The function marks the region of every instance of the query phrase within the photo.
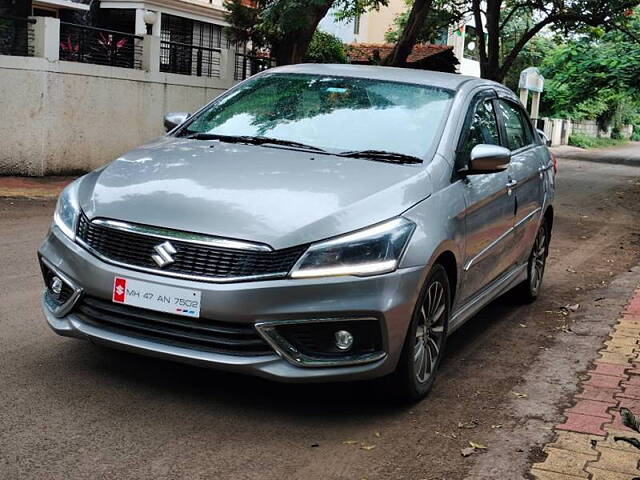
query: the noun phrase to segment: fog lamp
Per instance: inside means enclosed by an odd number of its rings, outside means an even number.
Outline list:
[[[50,285],[51,290],[54,294],[58,295],[60,294],[62,290],[63,284],[62,280],[57,276],[53,276]]]
[[[348,331],[344,330],[340,330],[334,333],[335,340],[335,344],[338,349],[344,351],[348,350],[352,347],[354,339],[353,335]]]

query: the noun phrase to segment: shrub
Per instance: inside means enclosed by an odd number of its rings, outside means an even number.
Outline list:
[[[607,138],[601,137],[592,137],[584,135],[579,133],[576,133],[569,136],[569,145],[587,149],[608,147],[626,143],[626,140],[622,139]]]
[[[309,63],[349,63],[342,41],[337,37],[331,34],[318,30],[314,34],[306,54],[303,61]]]

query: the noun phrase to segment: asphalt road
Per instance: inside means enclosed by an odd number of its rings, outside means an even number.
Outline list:
[[[565,352],[555,360],[568,368],[553,371],[555,385],[570,385],[582,363],[571,358],[587,358],[600,339],[572,334],[582,319],[601,323],[598,336],[606,333],[607,322],[631,287],[615,284],[640,258],[640,168],[563,160],[558,178],[557,214],[549,266],[541,297],[535,305],[519,306],[507,297],[496,301],[451,337],[440,376],[429,398],[411,407],[389,404],[376,383],[317,385],[284,385],[248,377],[231,375],[96,347],[86,342],[58,337],[48,329],[40,312],[39,300],[42,287],[35,252],[49,224],[53,203],[0,199],[0,479],[17,479],[409,479],[518,478],[528,463],[539,455],[538,437],[525,434],[520,416],[536,417],[543,427],[552,421],[563,393],[539,390],[527,413],[514,409],[515,393],[531,387],[531,375],[549,369],[542,361],[555,351]],[[470,440],[487,444],[489,453],[463,458],[459,453]],[[486,474],[488,461],[494,469],[501,464],[514,475]],[[579,311],[565,316],[559,308],[569,303],[581,303]]]

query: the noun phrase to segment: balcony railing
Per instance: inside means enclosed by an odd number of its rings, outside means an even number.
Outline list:
[[[273,59],[248,55],[240,53],[236,53],[235,59],[234,80],[243,80],[255,74],[270,68],[273,66]]]
[[[221,48],[212,48],[176,42],[162,41],[160,48],[160,72],[220,78],[221,74]]]
[[[33,56],[33,32],[32,25],[37,22],[33,19],[23,18],[8,16],[0,16],[0,55],[25,56]]]
[[[60,22],[60,60],[137,69],[142,68],[142,37],[127,33],[93,27]]]

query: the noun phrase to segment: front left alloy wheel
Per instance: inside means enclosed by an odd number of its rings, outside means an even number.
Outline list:
[[[451,297],[449,281],[445,269],[437,263],[428,275],[413,314],[398,367],[392,378],[396,393],[400,395],[403,400],[416,401],[425,397],[433,385],[443,354],[449,321]]]

